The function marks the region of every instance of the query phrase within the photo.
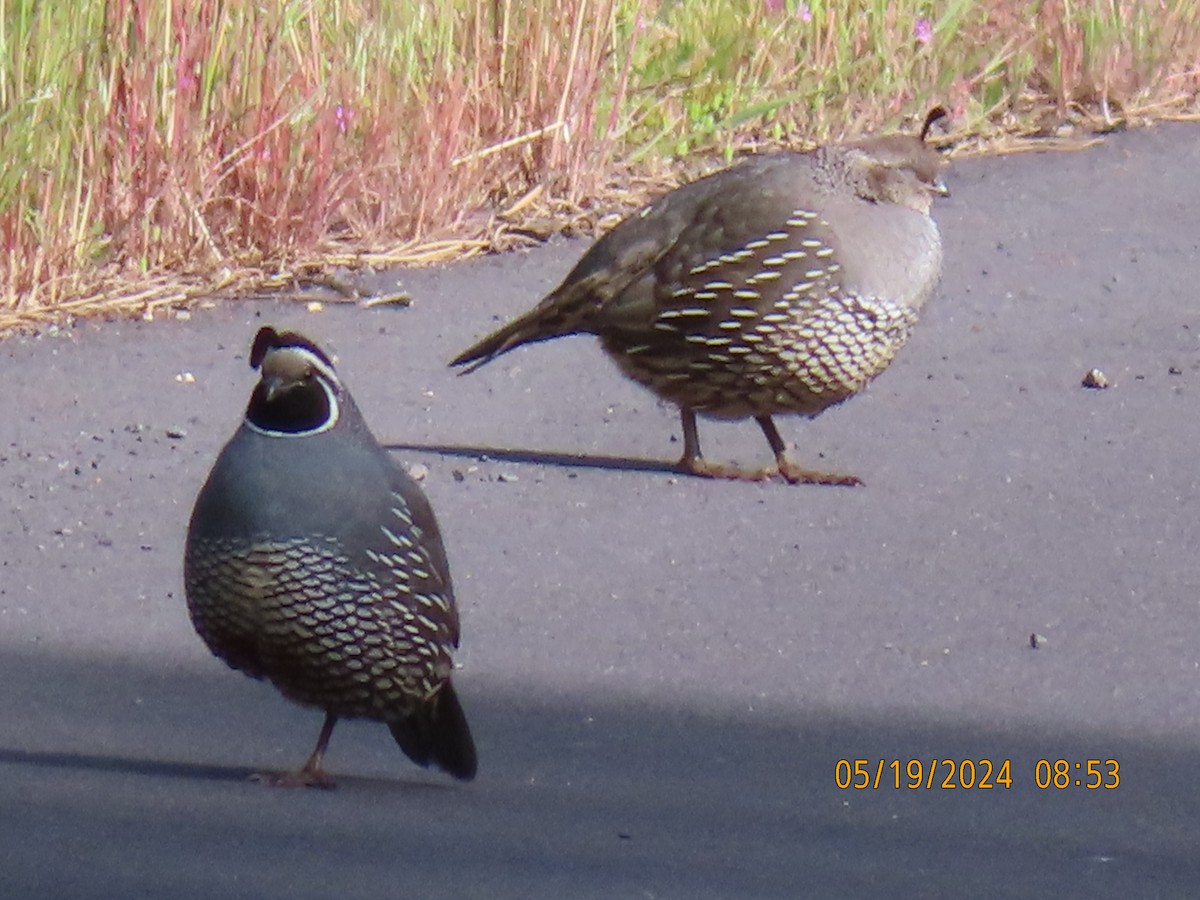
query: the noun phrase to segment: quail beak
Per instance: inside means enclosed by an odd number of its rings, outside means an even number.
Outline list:
[[[278,396],[286,391],[286,386],[281,378],[277,376],[273,376],[264,375],[261,379],[263,390],[263,394],[265,402],[270,403]]]
[[[950,190],[943,180],[938,176],[931,185],[934,191],[938,196],[947,197],[951,194]]]

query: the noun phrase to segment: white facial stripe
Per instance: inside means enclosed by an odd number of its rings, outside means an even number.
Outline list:
[[[307,348],[299,346],[288,346],[268,352],[281,352],[303,357],[321,376],[326,385],[336,385],[340,383],[335,371],[325,360]]]

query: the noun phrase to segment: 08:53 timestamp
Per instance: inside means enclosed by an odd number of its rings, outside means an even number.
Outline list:
[[[1072,760],[1060,758],[1056,759],[1037,759],[1034,768],[1034,778],[1036,786],[1040,789],[1066,789],[1072,787],[1081,787],[1090,790],[1102,789],[1111,790],[1117,788],[1121,782],[1119,761],[1115,759],[1098,759]]]
[[[925,758],[838,759],[835,765],[835,784],[840,789],[862,790],[886,788],[915,790],[950,789],[979,790],[1000,789],[1009,790],[1020,777],[1013,774],[1014,766],[1010,758]],[[1080,760],[1061,758],[1038,758],[1033,765],[1034,785],[1040,790],[1064,790],[1070,788],[1093,790],[1115,790],[1121,783],[1120,762],[1112,758],[1092,758]]]

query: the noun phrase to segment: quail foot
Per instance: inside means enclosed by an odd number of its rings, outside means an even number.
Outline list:
[[[783,412],[812,417],[862,391],[890,362],[908,338],[940,279],[943,245],[929,211],[935,196],[948,193],[941,179],[942,157],[926,140],[931,124],[946,114],[940,107],[931,111],[918,135],[890,135],[753,158],[667,193],[612,229],[587,252],[561,284],[534,308],[461,353],[450,364],[474,369],[519,346],[571,334],[594,334],[623,373],[679,408],[685,447],[677,468],[694,475],[758,480],[778,474],[792,483],[858,484],[856,476],[810,470],[791,461],[772,417]],[[755,418],[776,457],[774,466],[756,470],[711,463],[702,457],[697,431],[697,415],[718,419]]]
[[[261,372],[241,425],[222,450],[195,503],[186,538],[184,572],[188,609],[195,629],[214,655],[252,678],[269,680],[288,700],[324,711],[325,719],[315,749],[300,771],[266,777],[274,785],[333,786],[321,763],[337,719],[355,716],[385,722],[402,751],[419,766],[435,765],[461,780],[476,775],[476,749],[451,679],[452,655],[459,642],[459,623],[446,555],[432,509],[420,490],[377,443],[327,355],[302,335],[262,328],[254,339],[249,363]]]

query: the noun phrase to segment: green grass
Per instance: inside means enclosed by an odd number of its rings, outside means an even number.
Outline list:
[[[237,292],[278,274],[340,262],[431,258],[506,244],[517,231],[545,231],[582,210],[595,216],[614,198],[614,175],[666,174],[674,160],[726,156],[760,143],[807,142],[883,128],[908,127],[936,102],[953,108],[957,137],[1046,132],[1072,118],[1108,122],[1195,110],[1200,78],[1200,9],[1190,0],[998,0],[850,0],[802,3],[791,0],[408,0],[335,0],[242,4],[219,0],[79,0],[72,4],[0,0],[0,328],[69,312],[153,307],[217,287]]]

